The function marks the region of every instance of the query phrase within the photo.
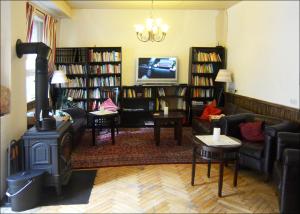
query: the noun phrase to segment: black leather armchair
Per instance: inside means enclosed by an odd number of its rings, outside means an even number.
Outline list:
[[[192,128],[193,134],[197,134],[207,135],[212,134],[214,126],[215,127],[219,127],[219,120],[214,120],[210,121],[206,120],[201,120],[198,118],[202,113],[203,109],[194,110],[196,109],[193,110],[192,123]],[[253,113],[236,105],[231,103],[227,102],[224,107],[218,107],[222,110],[222,114],[225,114],[226,116],[239,114],[242,113]]]
[[[283,132],[278,133],[277,144],[277,151],[276,160],[274,164],[274,169],[273,174],[276,185],[277,184],[279,195],[279,201],[280,213],[300,213],[300,184],[299,180],[300,174],[300,129],[299,133],[295,133]]]
[[[276,149],[277,133],[280,131],[287,131],[295,129],[299,125],[294,123],[276,118],[263,115],[254,114],[248,113],[242,113],[244,114],[239,114],[228,116],[221,118],[219,124],[221,128],[222,134],[235,137],[242,141],[242,145],[240,149],[240,158],[239,162],[241,166],[243,166],[260,171],[265,174],[265,179],[268,180],[272,174],[273,164],[275,159],[276,153]],[[243,139],[240,132],[239,124],[243,122],[258,121],[256,120],[264,121],[264,132],[265,138],[263,142],[250,142]]]

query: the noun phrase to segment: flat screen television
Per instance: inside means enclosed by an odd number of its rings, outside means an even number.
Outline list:
[[[152,84],[161,83],[159,84],[166,83],[177,83],[178,73],[178,61],[176,57],[142,57],[137,59],[136,72],[136,82],[139,84]]]

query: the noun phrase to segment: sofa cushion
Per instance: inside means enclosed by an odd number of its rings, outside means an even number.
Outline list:
[[[216,100],[213,100],[211,103],[206,106],[202,113],[202,114],[199,119],[204,120],[209,120],[209,115],[217,115],[221,114],[222,110],[221,112],[221,109],[217,108],[216,105]]]
[[[257,142],[255,143],[247,141],[242,141],[242,145],[239,152],[242,154],[253,157],[257,159],[261,159],[263,157],[264,153],[264,144],[261,142]]]
[[[263,122],[261,121],[253,121],[255,122],[251,122],[241,123],[239,124],[240,130],[241,135],[243,139],[254,142],[259,142],[259,141],[263,142],[264,138],[263,127]]]

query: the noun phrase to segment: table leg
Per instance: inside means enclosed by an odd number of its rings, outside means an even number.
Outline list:
[[[182,135],[182,124],[180,120],[178,120],[177,123],[177,137],[178,145],[181,145]]]
[[[224,163],[222,159],[220,163],[219,173],[219,177],[218,190],[218,196],[221,197],[222,197],[222,193],[223,179]]]
[[[157,121],[155,121],[154,130],[155,142],[156,140],[156,146],[159,146],[160,142],[160,123]]]
[[[93,144],[91,145],[95,146],[95,119],[93,116],[92,121],[92,140],[93,142],[92,141]]]
[[[207,177],[210,178],[211,166],[211,161],[208,161],[208,166]]]
[[[177,140],[178,140],[178,127],[177,122],[175,122],[174,127],[174,139]]]
[[[240,155],[236,154],[235,167],[234,175],[233,186],[236,187],[237,185],[238,170],[239,166],[239,156]]]
[[[115,118],[113,117],[111,121],[111,133],[112,145],[116,144],[115,143]]]
[[[194,186],[195,175],[196,161],[196,152],[197,148],[195,145],[193,149],[192,165],[192,174],[191,181],[191,185]]]

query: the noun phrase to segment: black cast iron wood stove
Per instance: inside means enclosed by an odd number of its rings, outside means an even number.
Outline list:
[[[36,97],[35,104],[35,118],[36,122],[35,126],[27,131],[23,136],[25,148],[25,166],[26,170],[37,169],[46,171],[47,173],[44,184],[47,186],[55,186],[57,194],[61,194],[61,186],[67,184],[71,175],[71,166],[70,162],[72,141],[72,136],[70,130],[71,126],[70,122],[62,121],[64,122],[56,122],[54,118],[49,115],[48,88],[48,58],[51,49],[43,43],[23,43],[18,39],[16,46],[17,57],[21,58],[23,54],[37,54],[36,60],[36,64],[35,81],[36,79],[35,92]]]

